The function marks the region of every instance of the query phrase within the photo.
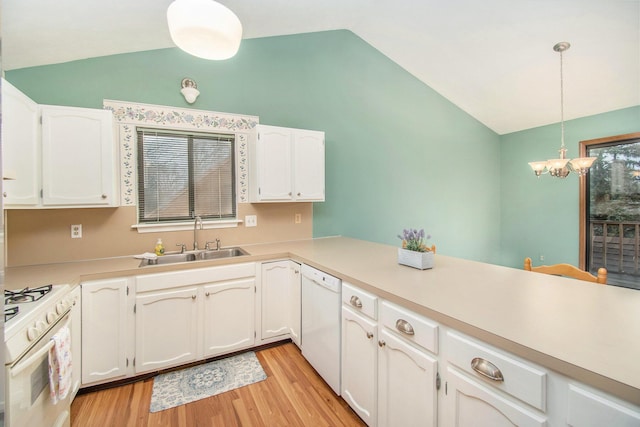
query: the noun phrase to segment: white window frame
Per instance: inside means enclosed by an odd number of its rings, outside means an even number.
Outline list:
[[[236,139],[235,151],[236,185],[236,204],[249,203],[248,183],[249,179],[248,146],[257,139],[257,126],[260,119],[256,116],[242,115],[156,105],[109,100],[103,100],[103,107],[112,111],[116,128],[115,133],[119,149],[120,167],[120,206],[137,206],[137,136],[136,131],[137,127],[144,127],[162,129],[234,134]],[[193,228],[193,224],[188,222],[177,222],[157,224],[135,224],[131,225],[140,233],[189,230]],[[242,221],[236,218],[235,220],[210,220],[203,223],[204,229],[237,227]]]

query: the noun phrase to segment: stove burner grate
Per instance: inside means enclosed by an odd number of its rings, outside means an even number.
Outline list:
[[[5,315],[4,321],[6,322],[11,319],[17,315],[19,311],[19,307],[18,306],[14,306],[14,307],[5,308],[4,313],[4,317]]]
[[[15,291],[5,290],[4,292],[5,300],[5,304],[11,304],[33,302],[37,301],[45,295],[50,292],[52,288],[51,284],[43,286],[36,288],[25,288],[19,291]]]

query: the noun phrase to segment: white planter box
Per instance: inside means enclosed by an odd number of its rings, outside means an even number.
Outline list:
[[[404,265],[423,270],[433,268],[434,264],[434,252],[419,252],[407,250],[408,249],[398,248],[398,263]]]

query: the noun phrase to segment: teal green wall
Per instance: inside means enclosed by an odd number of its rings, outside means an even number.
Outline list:
[[[103,98],[182,107],[189,107],[179,93],[180,80],[187,75],[195,79],[202,94],[192,108],[259,115],[261,123],[326,131],[326,202],[314,204],[314,236],[341,235],[398,245],[397,235],[404,227],[425,228],[441,253],[490,262],[500,262],[500,137],[449,102],[349,31],[331,31],[291,36],[244,40],[237,56],[227,61],[212,62],[194,58],[175,48],[97,58],[6,72],[6,78],[39,103],[101,108]]]
[[[501,237],[501,264],[521,268],[525,256],[531,256],[535,265],[540,264],[539,256],[544,256],[544,264],[551,264],[563,262],[579,265],[579,178],[573,174],[564,179],[552,178],[546,174],[537,179],[526,163],[556,157],[560,144],[560,124],[554,124],[501,136]],[[629,108],[565,122],[565,142],[569,158],[579,157],[579,141],[630,133],[640,131],[640,106]]]

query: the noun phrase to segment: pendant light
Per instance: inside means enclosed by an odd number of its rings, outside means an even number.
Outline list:
[[[570,172],[574,172],[579,176],[584,176],[587,172],[597,157],[583,157],[570,160],[566,158],[566,150],[564,139],[564,96],[563,73],[563,52],[570,48],[569,42],[560,42],[553,46],[553,50],[560,53],[560,77],[561,123],[561,146],[559,152],[559,158],[544,161],[528,162],[537,177],[547,172],[551,176],[560,178],[564,178],[568,176]]]
[[[237,53],[242,37],[242,25],[237,16],[229,9],[223,5],[212,0],[174,0],[167,10],[167,19],[170,35],[177,47],[190,54],[200,58],[212,60],[222,60],[231,58]]]

